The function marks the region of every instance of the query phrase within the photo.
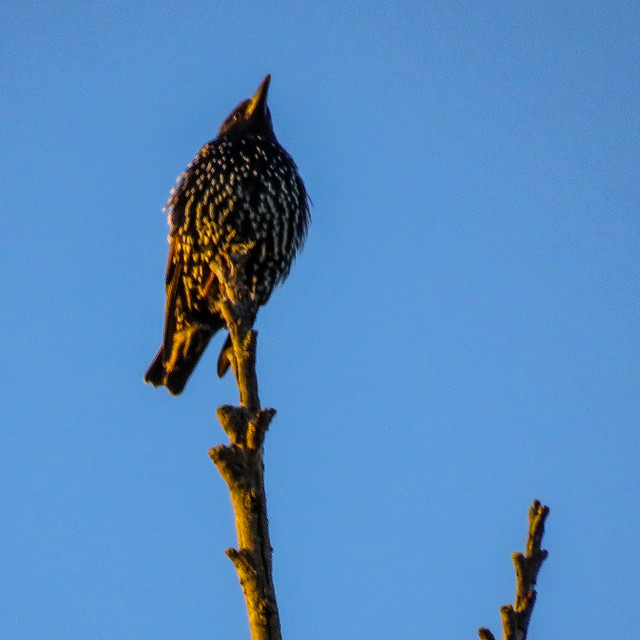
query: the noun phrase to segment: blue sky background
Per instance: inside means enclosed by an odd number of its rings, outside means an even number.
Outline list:
[[[167,229],[163,207],[176,178],[237,102],[251,95],[266,72],[273,74],[270,102],[277,135],[298,163],[314,203],[310,239],[289,280],[259,316],[259,371],[263,404],[279,410],[267,440],[266,465],[276,583],[285,637],[306,640],[330,638],[474,638],[479,625],[500,631],[498,607],[513,600],[512,552],[523,548],[529,504],[536,497],[552,507],[544,544],[551,554],[542,571],[530,639],[629,637],[639,628],[638,585],[640,508],[639,349],[640,185],[640,8],[637,2],[407,2],[385,3],[21,2],[0,7],[0,211],[0,359],[0,636],[1,640],[89,638],[248,638],[246,615],[235,571],[223,551],[236,543],[228,492],[206,452],[224,439],[214,409],[237,398],[231,379],[214,378],[219,336],[179,399],[143,384],[142,376],[161,340]]]

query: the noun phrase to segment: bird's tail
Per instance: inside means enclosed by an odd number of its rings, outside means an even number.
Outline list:
[[[170,343],[164,342],[144,376],[144,380],[154,386],[164,385],[172,395],[179,395],[183,390],[189,378],[214,333],[211,329],[199,325],[185,328],[172,334]]]

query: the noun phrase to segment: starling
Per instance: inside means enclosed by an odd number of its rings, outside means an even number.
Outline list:
[[[244,271],[256,308],[251,310],[253,324],[259,307],[266,304],[274,288],[285,280],[296,255],[303,245],[310,219],[308,195],[293,159],[277,141],[267,103],[270,75],[266,75],[252,99],[242,101],[221,125],[218,136],[203,146],[193,161],[179,178],[167,204],[170,248],[166,273],[166,302],[163,343],[143,379],[155,386],[164,385],[172,395],[179,395],[213,335],[226,325],[216,308],[222,294],[213,269],[221,253],[238,244],[248,247]],[[218,359],[218,376],[223,377],[230,365],[231,344],[228,336]]]

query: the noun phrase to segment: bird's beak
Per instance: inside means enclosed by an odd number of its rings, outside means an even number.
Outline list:
[[[254,113],[266,113],[266,106],[267,96],[271,78],[270,74],[267,74],[258,88],[256,92],[250,101],[246,109],[246,115],[247,119],[251,118]]]

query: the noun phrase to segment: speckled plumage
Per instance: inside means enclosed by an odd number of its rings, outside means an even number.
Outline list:
[[[254,320],[259,307],[267,302],[273,289],[287,277],[292,263],[305,238],[310,218],[308,196],[293,159],[279,144],[273,131],[270,114],[266,102],[270,76],[266,76],[253,98],[239,104],[221,126],[218,137],[204,145],[194,160],[180,177],[168,203],[170,231],[170,248],[166,276],[167,293],[163,344],[145,375],[145,380],[155,386],[164,385],[174,396],[180,393],[212,336],[226,324],[214,308],[220,294],[215,276],[211,268],[221,251],[227,251],[231,243],[249,246],[245,275],[256,301]],[[218,360],[218,374],[223,375],[229,367],[229,343],[227,339]]]

